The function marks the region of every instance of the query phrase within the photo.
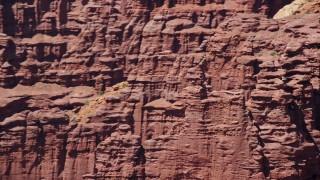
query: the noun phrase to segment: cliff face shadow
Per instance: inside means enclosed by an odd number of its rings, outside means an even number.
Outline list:
[[[269,7],[268,17],[271,18],[281,9],[285,6],[293,2],[293,0],[273,0],[269,1],[268,7]]]
[[[304,114],[297,104],[294,102],[292,102],[288,104],[286,108],[288,115],[289,113],[291,123],[296,125],[298,132],[304,136],[307,141],[312,143],[316,145],[315,146],[318,152],[319,152],[319,149],[318,149],[314,140],[307,128],[306,121],[305,123],[305,118]]]
[[[315,124],[317,130],[320,130],[320,107],[319,109],[320,105],[320,92],[315,90],[313,93],[313,120]]]
[[[2,17],[4,17],[3,20],[3,32],[8,35],[13,36],[15,36],[15,32],[16,24],[15,17],[12,6],[15,2],[15,0],[2,0],[4,1],[0,1],[0,4],[3,6]]]

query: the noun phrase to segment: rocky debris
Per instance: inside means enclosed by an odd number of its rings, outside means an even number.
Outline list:
[[[217,1],[142,1],[138,0],[86,1],[38,1],[0,1],[0,16],[10,14],[0,24],[0,46],[0,97],[0,179],[201,179],[320,179],[319,149],[320,137],[319,41],[319,14],[304,14],[277,20],[267,19],[287,1],[235,1],[231,0]]]

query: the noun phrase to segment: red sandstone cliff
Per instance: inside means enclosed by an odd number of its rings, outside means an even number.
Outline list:
[[[320,31],[319,14],[304,14],[277,20],[270,19],[280,8],[292,1],[252,0],[152,0],[1,0],[0,7],[0,98],[0,179],[177,179],[253,179],[320,179],[320,172],[320,82]]]

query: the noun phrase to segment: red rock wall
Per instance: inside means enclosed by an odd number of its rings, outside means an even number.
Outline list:
[[[169,20],[180,19],[186,19],[185,26],[192,27],[196,21],[202,27],[209,29],[214,28],[225,17],[237,12],[252,12],[262,8],[261,12],[266,12],[267,6],[257,2],[211,1],[123,1],[118,0],[108,1],[68,1],[64,0],[58,1],[2,1],[0,13],[4,18],[1,19],[1,31],[7,35],[15,37],[11,46],[4,48],[13,55],[8,58],[12,67],[6,67],[11,70],[7,72],[5,67],[0,69],[6,73],[0,80],[1,87],[12,87],[17,84],[31,85],[38,81],[63,84],[68,86],[87,85],[101,87],[123,81],[131,69],[127,65],[127,55],[134,55],[143,54],[147,51],[154,53],[161,51],[178,51],[182,53],[188,52],[185,47],[179,48],[170,41],[177,43],[182,40],[180,35],[171,36],[170,28],[165,30],[163,39],[151,39],[162,31],[161,25],[165,25],[161,16],[168,16]],[[146,28],[142,35],[144,25],[152,26],[152,17],[158,18],[158,28],[150,31]],[[163,41],[169,40],[164,47],[149,47],[153,49],[144,47],[153,43],[158,43]],[[186,28],[174,22],[170,23],[174,32]],[[142,36],[146,36],[142,42]],[[201,6],[194,5],[199,3]]]
[[[229,0],[183,1],[139,1],[114,0],[108,1],[77,0],[71,1],[60,0],[56,1],[0,1],[0,30],[5,34],[0,34],[0,99],[0,179],[255,179],[320,179],[319,149],[320,135],[319,42],[319,14],[306,14],[279,20],[266,19],[269,14],[280,6],[273,5],[274,1],[233,1]],[[126,80],[128,84],[113,85]],[[107,91],[101,96],[97,95],[99,91]]]

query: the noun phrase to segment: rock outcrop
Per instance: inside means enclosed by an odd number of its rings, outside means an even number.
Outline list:
[[[245,1],[223,0],[154,0],[150,1],[134,0],[98,0],[6,1],[0,3],[0,115],[0,179],[181,179],[320,179],[320,68],[320,31],[319,14],[301,14],[278,20],[270,19],[276,12],[291,1],[267,1],[253,0]]]
[[[273,18],[276,19],[278,19],[294,15],[299,14],[306,14],[319,13],[320,11],[320,2],[316,0],[296,0],[289,4],[287,5],[278,11]]]

